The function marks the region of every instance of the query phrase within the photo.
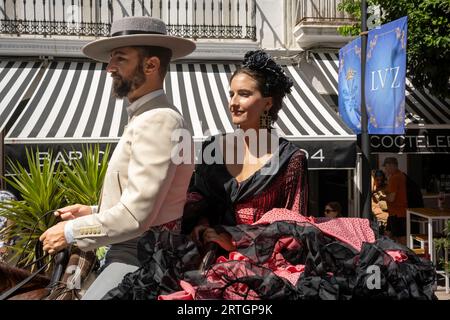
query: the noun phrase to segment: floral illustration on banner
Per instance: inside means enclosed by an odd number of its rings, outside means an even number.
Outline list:
[[[377,43],[378,39],[378,35],[375,35],[373,39],[370,41],[369,45],[369,49],[367,55],[367,59],[369,60],[372,56],[372,52],[374,49]]]
[[[356,125],[358,129],[361,127],[360,122],[361,115],[360,114],[360,108],[357,97],[358,89],[358,83],[354,79],[356,75],[356,71],[350,67],[345,74],[345,77],[347,82],[347,86],[343,91],[343,95],[346,115],[352,123]]]

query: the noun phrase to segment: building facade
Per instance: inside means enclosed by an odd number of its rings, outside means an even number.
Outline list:
[[[81,47],[88,42],[108,35],[112,20],[127,16],[155,16],[167,22],[169,34],[194,39],[198,49],[186,58],[171,64],[165,86],[167,93],[189,122],[196,141],[202,141],[207,135],[229,132],[234,129],[227,111],[228,80],[247,51],[261,48],[267,50],[282,64],[295,83],[292,94],[286,99],[278,121],[275,125],[280,134],[299,145],[309,156],[311,199],[309,213],[320,216],[326,201],[340,201],[347,215],[357,215],[356,142],[356,137],[337,115],[337,92],[333,85],[337,50],[351,39],[338,35],[337,26],[350,23],[353,19],[338,11],[339,0],[154,0],[144,1],[122,0],[0,0],[0,123],[5,145],[3,153],[17,157],[30,145],[62,150],[81,143],[116,143],[127,120],[125,109],[126,101],[113,99],[110,95],[111,79],[106,75],[105,65],[86,59],[81,53]]]

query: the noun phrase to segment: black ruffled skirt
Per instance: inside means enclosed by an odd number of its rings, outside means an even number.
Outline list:
[[[138,248],[138,257],[142,265],[137,271],[126,275],[120,285],[109,292],[103,299],[117,299],[136,300],[156,299],[161,295],[168,295],[183,289],[180,285],[180,279],[190,283],[195,289],[194,299],[262,299],[313,300],[321,299],[334,300],[365,299],[412,299],[429,300],[436,299],[433,289],[436,278],[436,272],[431,262],[417,256],[409,249],[383,237],[372,243],[364,243],[360,252],[343,242],[326,235],[314,226],[306,223],[302,224],[281,221],[266,225],[241,225],[234,227],[224,227],[230,233],[237,246],[237,251],[249,259],[239,261],[223,259],[212,265],[205,275],[197,271],[203,257],[195,245],[186,235],[166,231],[150,230],[140,240]],[[280,257],[288,264],[305,266],[295,283],[276,273],[272,267],[280,263]],[[299,245],[279,247],[279,239],[290,239]],[[404,257],[403,261],[397,261],[387,251],[398,251]],[[276,256],[278,261],[270,263]]]

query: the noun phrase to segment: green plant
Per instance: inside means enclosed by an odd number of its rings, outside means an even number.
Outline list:
[[[450,273],[450,264],[448,260],[448,254],[450,247],[450,221],[447,221],[447,225],[444,230],[444,237],[437,239],[433,240],[437,251],[438,252],[441,250],[445,251],[444,252],[444,256],[447,255],[447,258],[442,259],[439,261],[442,265],[445,271],[449,273]]]
[[[97,248],[96,253],[97,259],[100,261],[105,258],[107,251],[108,250],[106,246],[101,247]]]
[[[22,200],[9,200],[0,203],[0,214],[9,220],[9,225],[0,231],[4,239],[15,239],[14,244],[9,247],[8,252],[10,252],[8,260],[11,262],[19,259],[17,266],[24,266],[36,259],[35,247],[41,234],[56,223],[56,218],[50,212],[70,204],[78,203],[91,205],[98,204],[105,174],[107,167],[110,150],[110,145],[107,146],[103,155],[98,146],[82,148],[82,158],[67,164],[63,162],[57,163],[49,150],[49,156],[41,161],[38,156],[39,150],[34,154],[27,148],[26,153],[28,171],[20,162],[9,159],[11,178],[4,177],[6,182],[20,193]],[[99,256],[104,255],[105,249],[98,251]]]
[[[78,203],[92,205],[98,205],[99,203],[103,183],[107,168],[110,151],[110,145],[107,145],[102,156],[99,145],[98,144],[93,147],[90,146],[82,148],[81,159],[75,160],[68,163],[61,163],[63,173],[60,185],[64,191],[68,203],[73,204]],[[101,247],[96,250],[97,260],[102,260],[107,252],[106,247]]]
[[[356,20],[351,24],[340,26],[337,29],[340,34],[346,36],[356,36],[360,34],[361,28],[361,5],[360,0],[342,0],[338,5],[338,10],[344,12],[349,13]]]
[[[107,168],[110,149],[110,145],[107,145],[103,155],[98,144],[93,147],[89,146],[82,149],[82,155],[81,159],[73,160],[69,163],[61,163],[63,173],[60,185],[64,192],[69,204],[79,203],[89,205],[98,205],[103,183]]]
[[[47,213],[56,209],[60,208],[66,204],[63,195],[63,190],[59,187],[60,169],[52,158],[52,154],[49,150],[49,156],[41,161],[37,155],[38,151],[34,154],[27,149],[26,151],[28,171],[19,163],[12,160],[8,159],[12,174],[9,178],[4,177],[5,181],[19,192],[23,200],[10,200],[0,203],[0,215],[5,217],[10,221],[10,225],[0,231],[6,239],[15,239],[15,243],[11,246],[12,252],[12,257],[8,260],[14,260],[19,257],[18,265],[25,265],[35,260],[35,247],[41,234],[50,227],[54,225],[56,221],[55,215]]]

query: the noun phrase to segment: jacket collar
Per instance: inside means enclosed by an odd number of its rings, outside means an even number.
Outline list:
[[[127,108],[128,115],[130,120],[146,111],[159,107],[168,107],[172,105],[168,100],[166,95],[163,90],[159,90],[151,93],[140,98]]]
[[[156,98],[161,95],[165,93],[163,89],[159,89],[148,93],[142,96],[129,105],[126,109],[129,116],[130,117],[144,104],[149,101]]]

